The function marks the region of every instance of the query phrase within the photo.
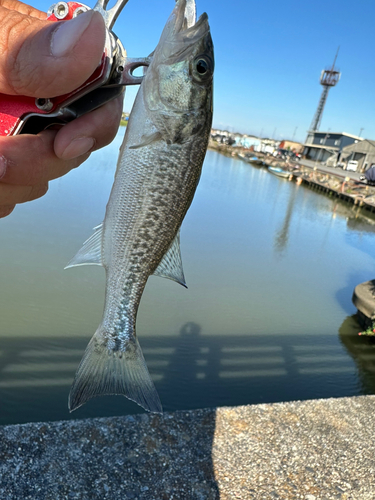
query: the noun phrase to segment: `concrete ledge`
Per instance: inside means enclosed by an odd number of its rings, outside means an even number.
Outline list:
[[[373,420],[375,412],[375,396],[361,397],[211,409],[171,413],[159,416],[145,414],[125,417],[5,426],[0,428],[0,499],[5,500],[58,500],[62,499],[99,500],[173,500],[293,499],[316,500],[373,500],[375,496],[375,446]]]
[[[375,280],[371,280],[360,284],[355,287],[353,294],[352,301],[355,306],[360,313],[360,317],[361,323],[366,324],[366,326],[369,326],[375,318]]]

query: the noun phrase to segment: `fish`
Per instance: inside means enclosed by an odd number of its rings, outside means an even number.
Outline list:
[[[180,252],[180,227],[193,199],[200,177],[212,123],[214,54],[207,13],[202,14],[196,21],[195,0],[178,0],[163,30],[158,44],[152,55],[150,64],[146,69],[132,109],[119,155],[115,176],[104,219],[66,268],[89,264],[104,266],[106,274],[106,293],[102,320],[87,347],[76,373],[69,397],[69,408],[72,412],[93,397],[105,395],[123,395],[150,412],[162,413],[161,402],[148,370],[136,333],[136,320],[139,303],[149,276],[154,275],[171,279],[186,287]]]

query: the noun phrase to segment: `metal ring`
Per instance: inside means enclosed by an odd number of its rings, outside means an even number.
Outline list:
[[[37,108],[43,111],[49,111],[53,108],[53,104],[50,99],[42,98],[36,98],[35,100],[35,104]]]
[[[53,12],[56,18],[60,20],[64,19],[68,14],[69,12],[69,7],[67,3],[63,1],[59,1],[54,7],[54,8]]]

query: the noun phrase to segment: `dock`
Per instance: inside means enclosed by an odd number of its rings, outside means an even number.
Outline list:
[[[375,211],[375,188],[356,181],[349,177],[341,174],[330,174],[319,171],[319,169],[311,170],[311,168],[301,165],[298,170],[291,171],[291,176],[298,184],[302,183],[308,187],[338,198],[373,212]]]
[[[263,167],[280,167],[290,172],[289,180],[294,181],[298,184],[303,184],[307,187],[340,199],[358,206],[372,212],[375,212],[375,186],[370,186],[351,177],[349,172],[338,169],[337,173],[328,173],[321,169],[318,163],[315,167],[306,166],[302,163],[295,161],[286,161],[274,158],[273,156],[256,152],[256,156],[263,160]],[[243,160],[240,155],[245,151],[241,148],[219,144],[214,141],[210,141],[209,148],[227,156],[235,157]],[[261,166],[257,164],[253,166]],[[247,161],[251,164],[253,162]]]

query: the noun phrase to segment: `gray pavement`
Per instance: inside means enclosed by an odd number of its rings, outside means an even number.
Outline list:
[[[344,177],[349,177],[354,180],[359,181],[360,173],[351,171],[346,171],[339,167],[331,167],[322,165],[320,162],[315,162],[311,160],[307,160],[303,159],[297,163],[313,169],[315,167],[320,171],[331,174]]]
[[[373,417],[375,410],[375,396],[359,397],[233,407],[169,413],[162,416],[147,414],[112,418],[29,424],[0,427],[0,500],[47,500],[77,499],[84,500],[211,500],[255,499],[352,500],[375,500],[375,447]]]

